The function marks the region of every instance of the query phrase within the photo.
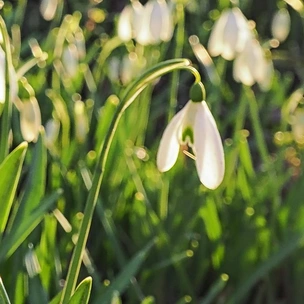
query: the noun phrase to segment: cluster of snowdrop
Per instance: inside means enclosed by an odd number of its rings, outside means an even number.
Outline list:
[[[190,99],[183,109],[175,115],[166,128],[161,139],[157,157],[157,163],[158,169],[162,172],[170,170],[177,160],[180,145],[187,145],[193,150],[198,175],[201,183],[210,189],[216,189],[221,183],[223,179],[225,170],[225,164],[223,148],[221,138],[214,119],[205,101],[205,91],[202,83],[195,83],[190,90]]]
[[[251,87],[255,83],[259,84],[261,88],[266,90],[270,87],[273,70],[272,61],[267,57],[263,48],[255,37],[252,27],[253,22],[249,22],[238,7],[224,10],[219,18],[216,22],[213,28],[209,39],[208,50],[212,57],[221,55],[224,59],[229,60],[235,59],[233,67],[233,75],[235,80]]]
[[[167,4],[165,0],[149,0],[144,6],[138,1],[132,1],[132,3],[124,8],[120,15],[118,22],[118,35],[122,41],[129,41],[134,38],[140,45],[148,45],[157,44],[163,41],[169,41],[172,37],[174,28],[171,10],[172,8]]]

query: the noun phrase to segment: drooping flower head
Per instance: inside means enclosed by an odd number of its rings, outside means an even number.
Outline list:
[[[211,33],[208,44],[208,50],[211,56],[217,56],[221,55],[224,59],[229,60],[233,60],[238,52],[242,51],[245,45],[246,41],[252,37],[252,34],[250,30],[248,25],[248,21],[243,14],[239,8],[235,7],[233,9],[225,9],[217,21],[216,21]]]
[[[274,16],[272,22],[271,27],[271,31],[274,38],[281,42],[285,41],[290,31],[291,21],[289,13],[287,9],[283,8],[279,10],[278,10]]]
[[[233,77],[237,82],[241,82],[246,85],[251,86],[257,82],[263,90],[268,90],[271,84],[273,69],[272,60],[266,58],[265,52],[259,42],[255,39],[251,39],[246,42],[244,50],[239,54],[237,56],[234,62],[233,69]]]
[[[143,7],[138,1],[134,1],[131,5],[126,6],[121,13],[118,22],[118,36],[124,41],[128,41],[133,38],[140,44],[145,45],[157,44],[163,41],[169,41],[173,34],[173,22],[170,9],[165,0],[150,0]]]
[[[218,187],[223,180],[225,168],[224,153],[221,138],[214,119],[205,101],[203,87],[202,83],[196,83],[190,92],[191,98],[182,110],[175,115],[166,128],[162,137],[157,155],[157,167],[162,172],[168,171],[176,162],[179,152],[180,145],[187,145],[191,147],[195,156],[196,167],[200,181],[209,189],[214,189]]]

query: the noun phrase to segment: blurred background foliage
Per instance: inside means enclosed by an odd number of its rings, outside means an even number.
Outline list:
[[[81,270],[81,280],[89,275],[93,278],[91,303],[304,303],[304,264],[303,260],[304,212],[303,162],[304,126],[302,117],[304,72],[303,51],[303,36],[304,9],[296,1],[240,0],[239,7],[249,20],[253,20],[261,45],[268,49],[274,65],[274,73],[270,89],[264,92],[256,85],[248,87],[235,82],[232,76],[232,62],[213,57],[212,70],[219,78],[215,82],[205,65],[197,60],[193,51],[193,41],[206,47],[212,26],[222,10],[232,5],[228,0],[210,1],[189,0],[171,2],[175,33],[170,41],[144,47],[133,40],[124,42],[117,37],[118,16],[129,1],[59,1],[55,15],[48,21],[40,13],[40,0],[3,1],[0,13],[5,21],[11,41],[13,65],[19,78],[19,90],[12,114],[11,151],[27,138],[22,132],[22,109],[26,101],[35,99],[38,103],[44,128],[28,146],[21,172],[17,190],[7,224],[1,231],[0,274],[12,303],[48,303],[59,293],[63,285],[82,216],[98,148],[102,144],[115,109],[127,85],[144,70],[160,61],[177,57],[189,58],[200,71],[207,93],[207,101],[217,122],[224,143],[226,163],[226,176],[221,186],[216,191],[208,191],[198,180],[193,160],[181,153],[175,166],[167,174],[158,173],[155,162],[156,151],[170,112],[179,110],[187,101],[192,79],[187,73],[165,76],[143,92],[126,112],[118,128],[110,154]],[[291,20],[290,34],[281,44],[272,37],[271,26],[274,14],[283,7],[288,10]],[[123,71],[123,57],[131,62]],[[5,181],[10,172],[3,169]],[[25,147],[21,146],[17,153],[22,154]]]

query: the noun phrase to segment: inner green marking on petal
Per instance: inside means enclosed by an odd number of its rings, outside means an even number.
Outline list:
[[[187,127],[183,130],[182,137],[182,142],[192,144],[194,143],[194,139],[193,132],[192,128],[188,127]]]

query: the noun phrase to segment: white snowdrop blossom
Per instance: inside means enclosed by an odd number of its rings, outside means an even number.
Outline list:
[[[287,9],[283,8],[279,10],[278,10],[274,16],[272,21],[271,30],[272,34],[274,38],[281,42],[285,41],[290,31],[291,20]]]
[[[154,0],[147,2],[144,8],[144,12],[142,16],[141,25],[140,29],[137,34],[136,39],[140,44],[144,45],[153,44],[157,44],[163,41],[169,41],[173,34],[173,21],[171,16],[171,12],[167,4],[164,0]]]
[[[248,21],[243,14],[239,8],[235,7],[233,9],[225,9],[217,21],[216,21],[211,33],[208,44],[208,50],[211,56],[217,56],[221,55],[224,59],[229,60],[233,60],[236,54],[242,51],[245,45],[246,41],[252,37],[251,31],[248,25]]]
[[[51,118],[51,119],[46,122],[45,127],[45,141],[47,146],[49,147],[53,147],[58,137],[60,129],[60,122],[56,119]]]
[[[234,62],[233,69],[233,76],[235,80],[251,87],[256,81],[260,85],[262,89],[267,90],[271,84],[273,69],[272,61],[266,58],[264,50],[256,39],[251,39],[246,42],[244,50],[238,54]]]
[[[20,110],[20,122],[21,132],[24,139],[25,140],[29,142],[36,142],[38,138],[39,134],[39,129],[41,125],[41,114],[39,106],[36,98],[35,97],[31,97],[30,99],[23,101],[22,106]]]
[[[40,6],[40,11],[43,17],[46,21],[50,21],[54,18],[57,8],[58,4],[58,0],[42,0]]]
[[[118,35],[122,41],[128,41],[132,39],[133,35],[132,23],[133,15],[133,9],[131,5],[127,5],[122,11],[119,17],[118,22],[118,27],[117,32],[118,30]]]
[[[175,163],[177,159],[180,145],[189,145],[194,153],[197,172],[201,183],[210,189],[214,189],[218,187],[223,180],[225,168],[224,153],[221,138],[214,119],[205,101],[195,102],[190,100],[181,111],[175,115],[166,128],[161,139],[157,155],[157,167],[162,172],[168,171]]]
[[[163,41],[169,41],[172,37],[174,28],[171,10],[165,0],[149,0],[144,7],[138,1],[134,1],[131,5],[126,6],[121,13],[118,22],[118,35],[122,41],[128,41],[133,37],[139,44],[146,45],[157,44]]]

